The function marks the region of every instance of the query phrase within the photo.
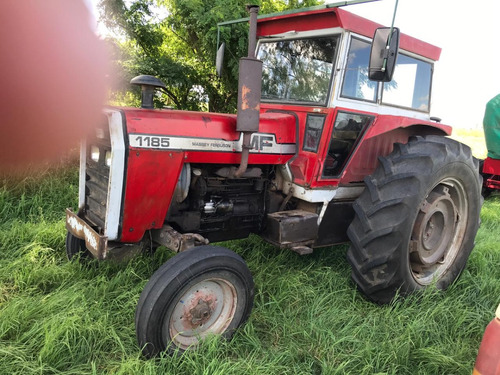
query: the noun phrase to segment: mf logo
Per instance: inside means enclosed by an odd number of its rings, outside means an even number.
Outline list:
[[[254,134],[251,139],[251,143],[252,149],[256,150],[261,151],[268,147],[273,147],[274,141],[274,137],[269,135],[264,135]]]

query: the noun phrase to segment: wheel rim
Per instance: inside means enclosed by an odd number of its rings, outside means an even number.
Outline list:
[[[196,284],[183,293],[177,301],[169,320],[166,324],[171,340],[174,345],[184,350],[191,346],[195,345],[202,339],[209,334],[221,334],[225,332],[233,319],[236,310],[237,302],[237,295],[235,287],[229,281],[218,278],[211,278],[202,281]]]
[[[409,256],[411,272],[415,280],[422,285],[427,285],[438,279],[450,268],[458,254],[462,244],[467,224],[468,203],[465,188],[461,182],[453,178],[446,178],[434,187],[421,204],[413,229],[410,241],[410,252]]]

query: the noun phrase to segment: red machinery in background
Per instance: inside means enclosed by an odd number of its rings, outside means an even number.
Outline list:
[[[494,191],[500,189],[500,94],[499,94],[487,103],[483,123],[485,137],[488,153],[487,158],[480,163],[480,170],[483,177],[483,185],[482,192],[484,197],[489,196]]]

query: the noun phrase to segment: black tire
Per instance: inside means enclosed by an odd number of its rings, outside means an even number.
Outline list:
[[[433,283],[440,289],[446,289],[461,273],[474,246],[474,239],[479,226],[482,201],[481,192],[482,180],[478,172],[478,161],[472,155],[469,147],[448,138],[437,136],[412,137],[407,144],[396,144],[392,153],[386,157],[379,157],[380,164],[372,176],[365,178],[366,189],[354,204],[355,217],[348,230],[351,245],[347,254],[348,260],[352,267],[352,278],[368,299],[378,303],[388,303],[399,293],[403,295],[422,289]]]
[[[142,292],[136,309],[135,320],[137,340],[145,355],[151,357],[166,350],[171,354],[177,351],[182,352],[187,349],[193,348],[208,334],[220,334],[226,338],[230,338],[236,329],[247,320],[253,307],[254,285],[252,276],[246,264],[240,256],[225,248],[213,246],[200,246],[178,254],[169,260],[156,271]],[[224,303],[220,303],[221,298]]]
[[[72,261],[75,258],[79,256],[81,259],[90,258],[91,254],[88,250],[85,245],[85,241],[73,235],[68,231],[67,233],[65,245],[66,245],[66,252],[68,260]]]

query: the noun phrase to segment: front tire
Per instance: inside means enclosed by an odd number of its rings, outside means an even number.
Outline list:
[[[165,350],[172,354],[177,350],[182,351],[196,347],[203,338],[210,334],[219,334],[226,338],[230,338],[236,329],[248,319],[253,305],[254,285],[250,271],[241,257],[228,249],[214,246],[201,246],[180,253],[169,260],[157,270],[144,288],[137,306],[135,319],[138,342],[146,356],[151,357]]]
[[[472,155],[469,147],[448,138],[437,136],[412,137],[407,144],[396,144],[392,153],[386,157],[381,157],[379,166],[372,176],[365,178],[366,189],[354,204],[355,217],[348,230],[351,243],[347,256],[352,268],[352,278],[368,299],[378,303],[389,303],[398,292],[404,295],[427,287],[434,282],[439,289],[446,289],[461,273],[474,246],[474,239],[479,227],[479,217],[481,206],[481,178],[478,172],[478,162]]]
[[[66,249],[66,254],[69,261],[72,261],[79,256],[81,260],[82,259],[90,258],[91,254],[87,248],[86,249],[85,241],[73,235],[68,231],[67,234],[65,243]]]

